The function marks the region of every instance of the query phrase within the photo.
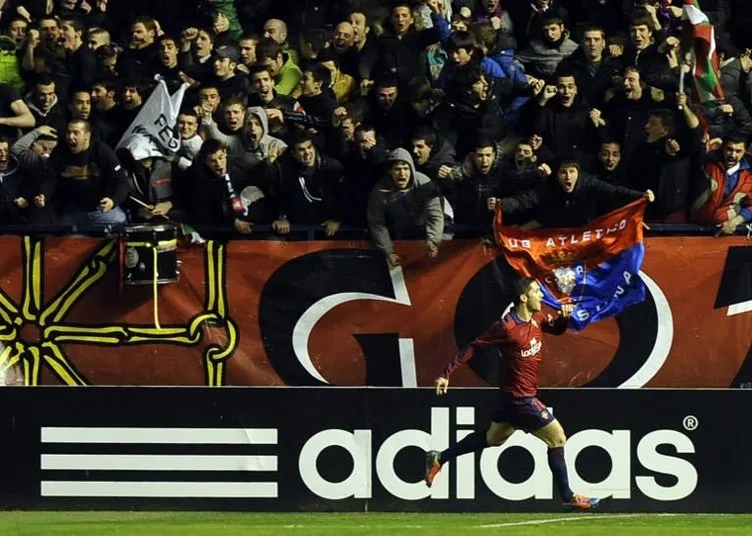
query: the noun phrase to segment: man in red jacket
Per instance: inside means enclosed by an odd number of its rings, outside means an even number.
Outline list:
[[[738,226],[752,221],[752,164],[746,156],[746,141],[744,137],[731,135],[725,140],[720,150],[709,154],[704,165],[704,189],[692,207],[692,219],[698,223],[714,224],[718,227],[720,234],[733,234]]]

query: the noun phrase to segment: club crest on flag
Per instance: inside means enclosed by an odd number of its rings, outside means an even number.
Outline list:
[[[570,295],[574,289],[576,284],[577,278],[575,270],[570,267],[556,268],[553,273],[556,284],[559,289],[563,294]]]

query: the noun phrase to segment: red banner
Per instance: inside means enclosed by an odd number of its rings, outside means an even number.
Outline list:
[[[0,363],[19,367],[27,384],[113,385],[430,385],[461,344],[468,342],[503,312],[511,300],[507,287],[513,273],[506,261],[474,240],[446,242],[435,260],[426,259],[421,242],[397,243],[406,265],[390,271],[382,255],[365,243],[236,241],[180,251],[181,281],[160,286],[157,304],[160,328],[155,327],[152,287],[126,286],[121,294],[116,242],[76,238],[34,238],[0,237],[3,250],[0,303]],[[643,270],[650,298],[613,319],[593,324],[583,331],[546,339],[542,386],[729,387],[743,374],[752,344],[752,249],[742,237],[647,238]],[[483,378],[493,378],[494,359],[481,355],[453,377],[453,385],[487,386]]]

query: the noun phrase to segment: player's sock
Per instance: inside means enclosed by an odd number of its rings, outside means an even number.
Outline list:
[[[461,455],[482,450],[488,446],[485,429],[484,431],[477,431],[467,436],[441,453],[440,458],[441,465],[454,459]]]
[[[564,448],[562,447],[548,449],[548,463],[553,475],[558,488],[561,499],[566,503],[571,502],[573,495],[573,493],[569,486],[568,477],[564,454]]]

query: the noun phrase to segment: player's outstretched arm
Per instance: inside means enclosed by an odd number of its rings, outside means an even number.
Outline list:
[[[437,396],[441,396],[447,393],[448,388],[449,384],[449,380],[445,377],[439,376],[435,381],[435,388]]]

